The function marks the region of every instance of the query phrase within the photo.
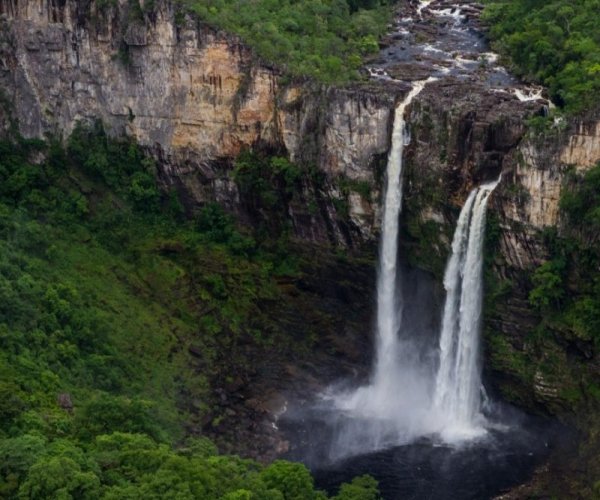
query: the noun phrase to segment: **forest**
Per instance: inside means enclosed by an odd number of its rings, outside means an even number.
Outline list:
[[[489,34],[494,49],[506,56],[511,69],[518,75],[529,81],[542,84],[548,88],[552,100],[570,112],[580,112],[597,106],[600,89],[600,33],[597,16],[600,9],[600,3],[596,0],[583,0],[575,2],[564,0],[514,0],[492,1],[485,6],[484,19],[489,25]]]
[[[218,455],[216,446],[206,437],[184,432],[194,418],[181,402],[182,396],[210,402],[211,381],[232,366],[253,363],[235,348],[240,339],[264,346],[283,343],[282,333],[269,326],[257,304],[277,298],[274,276],[296,272],[288,257],[242,233],[218,205],[209,205],[188,221],[176,197],[158,190],[154,162],[133,141],[110,139],[99,122],[93,128],[78,127],[64,146],[58,141],[25,140],[17,136],[0,142],[0,374],[0,497],[5,498],[62,498],[115,499],[131,498],[324,499],[328,496],[315,490],[309,471],[302,464],[277,461],[268,466],[233,456]],[[377,482],[366,475],[341,487],[336,499],[377,499]],[[201,374],[194,370],[184,345],[192,339],[206,357]],[[237,169],[241,173],[259,163],[251,157]],[[33,160],[41,153],[47,158],[41,163]],[[188,290],[190,280],[199,280]],[[222,361],[225,352],[231,364]]]
[[[142,146],[127,134],[117,135],[98,119],[84,119],[65,137],[60,131],[25,139],[14,121],[0,131],[0,499],[73,499],[380,500],[380,484],[368,474],[343,482],[334,493],[322,491],[305,464],[283,460],[259,462],[232,453],[252,447],[254,436],[233,434],[240,416],[220,401],[225,388],[247,381],[264,359],[312,360],[324,330],[338,325],[320,310],[305,315],[300,280],[307,273],[322,278],[315,264],[320,250],[334,261],[350,265],[351,243],[304,252],[293,238],[290,207],[294,201],[306,208],[305,218],[314,222],[321,211],[328,211],[343,230],[350,226],[350,200],[366,212],[377,204],[385,154],[372,159],[373,182],[330,173],[336,166],[291,160],[283,145],[243,144],[232,158],[211,158],[249,218],[238,217],[224,202],[190,202],[180,188],[165,182],[160,145]],[[600,162],[584,169],[562,165],[557,217],[561,224],[531,235],[549,255],[524,278],[526,292],[519,297],[520,312],[533,312],[526,338],[516,341],[495,330],[486,334],[491,373],[506,375],[502,382],[520,388],[544,375],[568,374],[567,389],[556,390],[549,409],[590,436],[581,447],[589,456],[574,480],[579,491],[600,495],[600,473],[595,455],[599,433],[600,384],[596,366],[600,343]],[[380,43],[401,3],[388,0],[174,0],[176,26],[191,20],[234,34],[252,49],[253,63],[273,70],[282,89],[291,82],[325,90],[318,105],[322,107],[330,88],[364,89],[366,61],[382,49]],[[487,0],[483,16],[487,36],[509,70],[525,82],[543,85],[564,116],[573,120],[597,112],[600,92],[600,0]],[[435,253],[437,275],[443,273],[442,239],[449,247],[454,223],[442,211],[458,216],[461,202],[485,168],[499,166],[509,152],[483,151],[487,164],[467,179],[445,151],[438,161],[452,174],[435,181],[443,211],[415,210],[408,231],[415,237],[413,255],[401,256],[416,267]],[[500,324],[498,305],[518,284],[492,276],[502,228],[496,214],[489,216],[486,239],[495,243],[484,259],[488,292],[485,314]],[[564,134],[539,106],[514,143],[549,134]],[[155,2],[131,0],[126,10],[127,22],[150,23]],[[502,396],[542,414],[547,410],[537,398],[510,388]],[[110,59],[130,78],[134,67],[123,42]],[[502,138],[509,120],[501,113],[485,132],[487,144]],[[448,143],[459,118],[444,111],[437,117],[448,134],[429,139]],[[0,87],[0,127],[15,106]],[[520,186],[507,183],[501,196],[528,199]],[[359,264],[375,277],[376,249],[368,247],[372,255]],[[470,112],[460,123],[472,138],[476,114]],[[377,100],[357,93],[359,115]],[[330,117],[321,116],[308,125],[320,134]],[[206,83],[200,90],[210,105],[219,100]],[[294,313],[304,328],[295,330],[283,321]],[[114,0],[96,0],[99,12],[119,4]],[[388,102],[398,101],[412,80],[407,80]],[[51,122],[54,110],[42,106],[41,119]],[[470,145],[457,148],[467,166]],[[420,148],[404,133],[402,147]],[[124,121],[144,120],[129,109]],[[40,52],[38,46],[28,38],[27,51]],[[242,76],[238,97],[248,90]],[[322,136],[306,147],[322,147]],[[275,97],[274,114],[282,103]],[[339,279],[351,283],[354,274]]]
[[[359,72],[365,56],[378,52],[378,38],[384,34],[392,12],[387,0],[260,0],[251,2],[223,0],[182,0],[184,6],[208,23],[238,35],[255,50],[258,55],[267,61],[275,64],[291,77],[310,77],[324,83],[342,83],[362,78]]]

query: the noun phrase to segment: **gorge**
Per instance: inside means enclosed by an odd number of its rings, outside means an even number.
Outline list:
[[[597,479],[598,345],[579,323],[558,321],[536,296],[552,288],[552,279],[559,273],[566,296],[584,296],[581,273],[593,252],[566,248],[560,242],[570,238],[592,248],[596,241],[567,214],[563,200],[600,161],[600,118],[596,109],[542,124],[552,105],[543,89],[522,83],[507,71],[482,34],[481,5],[473,3],[399,1],[391,31],[366,63],[365,80],[336,86],[288,76],[259,58],[240,38],[199,21],[172,1],[142,2],[142,16],[131,16],[129,2],[0,0],[0,135],[30,141],[55,139],[86,160],[57,183],[78,193],[72,206],[87,218],[111,209],[127,216],[123,227],[134,226],[122,198],[147,201],[145,178],[137,175],[132,189],[118,176],[98,189],[98,178],[112,165],[84,152],[97,150],[78,126],[100,120],[106,133],[101,142],[128,137],[140,147],[124,146],[117,157],[147,155],[164,199],[178,205],[174,227],[188,219],[217,242],[214,249],[201,240],[170,233],[154,240],[108,236],[108,255],[132,247],[123,263],[110,261],[104,252],[69,256],[82,276],[89,260],[107,261],[105,273],[115,280],[101,287],[85,286],[86,279],[71,278],[83,302],[95,302],[134,323],[135,307],[121,307],[89,290],[122,289],[155,311],[160,300],[170,303],[157,317],[145,314],[118,347],[125,359],[149,354],[142,372],[160,398],[168,393],[185,414],[184,434],[214,438],[222,451],[269,461],[282,455],[303,459],[304,428],[294,427],[295,411],[314,437],[334,443],[317,458],[326,462],[371,450],[366,467],[350,459],[343,474],[329,471],[316,478],[328,489],[382,461],[397,465],[395,475],[421,466],[425,475],[395,492],[427,495],[423,482],[463,452],[448,445],[456,436],[481,429],[481,378],[493,402],[503,400],[530,414],[554,418],[579,431],[582,444],[547,461],[545,422],[518,417],[503,405],[493,408],[524,429],[511,438],[493,425],[490,438],[507,446],[455,459],[462,464],[480,463],[487,472],[510,461],[524,473],[513,475],[509,466],[483,489],[469,479],[464,481],[473,498],[488,498],[529,480],[537,467],[530,491],[592,497]],[[86,398],[64,372],[52,368],[37,377],[49,384],[41,411],[49,436],[63,436],[69,420],[79,418]],[[118,226],[115,217],[68,232],[72,248],[88,248],[99,228]],[[335,432],[306,413],[318,393],[328,396],[320,410],[338,425]],[[93,359],[106,393],[116,387],[102,366],[107,353]],[[64,251],[56,241],[34,257],[52,265],[52,252]],[[12,230],[7,242],[38,241],[31,232]],[[254,247],[244,237],[260,242],[266,233],[276,243]],[[54,202],[43,206],[38,219],[47,223]],[[5,429],[28,428],[31,422],[21,417]],[[448,484],[443,477],[432,492],[440,498]],[[63,304],[44,290],[43,304]],[[162,234],[157,227],[137,229],[143,235]],[[225,223],[225,214],[233,218],[241,236]],[[26,203],[34,203],[41,188],[36,184]],[[169,338],[154,333],[155,325],[165,325]],[[571,481],[559,479],[576,470],[586,470]],[[137,385],[121,392],[129,397],[143,390]],[[76,301],[68,292],[58,290],[60,300]],[[61,357],[73,348],[62,339]],[[387,447],[406,444],[399,456]],[[49,155],[33,150],[34,163]],[[8,340],[2,352],[18,351]],[[14,176],[2,185],[21,186]],[[380,237],[379,273],[374,271]],[[39,407],[32,401],[18,415]],[[442,442],[421,439],[439,433]],[[8,205],[21,194],[8,193]],[[24,393],[34,390],[19,381]]]

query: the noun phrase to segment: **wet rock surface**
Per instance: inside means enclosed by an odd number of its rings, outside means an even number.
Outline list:
[[[507,72],[505,68],[498,64],[498,55],[491,52],[478,18],[484,6],[475,2],[453,2],[441,0],[420,2],[414,1],[402,3],[398,10],[390,33],[383,41],[383,48],[379,56],[373,59],[368,68],[373,77],[381,79],[394,79],[407,80],[452,77],[475,84],[480,83],[490,90],[514,94],[518,88],[529,97],[533,97],[532,89],[528,89]]]

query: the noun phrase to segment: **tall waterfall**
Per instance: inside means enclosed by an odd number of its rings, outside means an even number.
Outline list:
[[[430,80],[415,82],[413,88],[395,110],[391,149],[388,157],[386,189],[384,199],[377,287],[377,334],[375,363],[371,383],[347,393],[334,396],[336,406],[345,411],[350,420],[340,423],[338,441],[334,444],[335,452],[341,456],[392,445],[407,441],[422,433],[420,427],[430,405],[431,382],[423,372],[424,367],[417,360],[410,340],[403,339],[400,333],[402,310],[402,300],[399,291],[398,248],[399,219],[402,203],[402,182],[403,150],[410,140],[404,118],[406,108]]]
[[[433,403],[433,412],[443,418],[442,436],[448,440],[468,438],[484,432],[482,427],[483,419],[481,412],[481,369],[479,361],[479,345],[482,305],[483,283],[482,277],[484,232],[487,201],[499,181],[495,181],[476,188],[471,192],[460,214],[452,245],[452,253],[445,272],[444,283],[446,294],[439,348],[440,352],[440,365],[436,380]]]
[[[381,398],[390,397],[385,388],[389,383],[389,378],[393,373],[398,347],[398,331],[400,326],[401,308],[402,304],[397,292],[397,269],[399,218],[402,202],[402,180],[403,152],[404,148],[409,142],[409,136],[406,129],[404,117],[405,109],[422,90],[427,82],[423,81],[416,83],[404,100],[396,107],[392,138],[392,146],[388,157],[387,174],[387,184],[384,202],[377,288],[377,331],[378,337],[373,389]]]

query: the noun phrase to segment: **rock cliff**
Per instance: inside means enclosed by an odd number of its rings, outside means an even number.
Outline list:
[[[48,133],[67,137],[79,121],[101,120],[112,134],[127,134],[152,151],[161,163],[164,184],[182,187],[192,204],[216,199],[235,210],[238,195],[229,174],[232,161],[243,148],[260,147],[286,151],[291,159],[318,165],[327,175],[324,200],[340,197],[335,181],[341,177],[376,184],[372,166],[379,155],[385,155],[389,145],[389,128],[395,95],[370,88],[332,89],[308,84],[281,86],[278,71],[258,61],[239,39],[201,24],[177,11],[173,2],[156,1],[150,9],[135,16],[126,0],[113,3],[98,2],[1,0],[0,5],[0,85],[7,101],[13,104],[13,115],[24,137],[42,137]],[[374,208],[356,196],[349,196],[349,214],[342,214],[329,202],[313,220],[295,220],[298,233],[318,241],[348,245],[372,238],[376,223]]]
[[[102,120],[112,134],[129,134],[157,157],[164,185],[177,188],[191,209],[210,200],[220,201],[243,220],[248,219],[241,195],[231,175],[234,158],[248,147],[284,154],[301,165],[314,167],[323,175],[321,185],[303,181],[303,202],[286,207],[296,237],[317,243],[357,247],[376,242],[382,172],[389,145],[394,106],[408,87],[387,80],[335,89],[306,82],[284,83],[277,70],[257,59],[239,39],[204,25],[178,11],[171,2],[160,0],[138,14],[129,12],[129,2],[80,2],[73,0],[0,0],[0,87],[2,94],[0,120],[5,130],[13,119],[23,137],[42,137],[47,134],[68,136],[79,121]],[[497,254],[492,266],[497,283],[510,283],[510,295],[494,295],[497,308],[488,318],[488,329],[501,333],[514,353],[527,353],[526,337],[539,319],[527,304],[528,276],[547,256],[541,232],[561,224],[558,204],[565,173],[571,167],[583,172],[600,160],[600,120],[595,116],[558,126],[547,140],[530,134],[525,124],[528,118],[545,113],[543,101],[522,102],[509,93],[492,92],[480,79],[458,80],[451,76],[429,84],[408,111],[412,139],[407,158],[403,248],[411,263],[441,276],[458,210],[474,183],[502,174],[503,180],[493,197],[491,216],[497,227]],[[545,409],[553,408],[559,391],[539,372],[527,379],[519,378],[522,390],[514,398],[531,407],[531,400]],[[501,386],[503,378],[516,376],[491,342],[487,342]],[[307,201],[315,190],[319,191],[315,210]],[[410,64],[395,72],[411,72]]]

